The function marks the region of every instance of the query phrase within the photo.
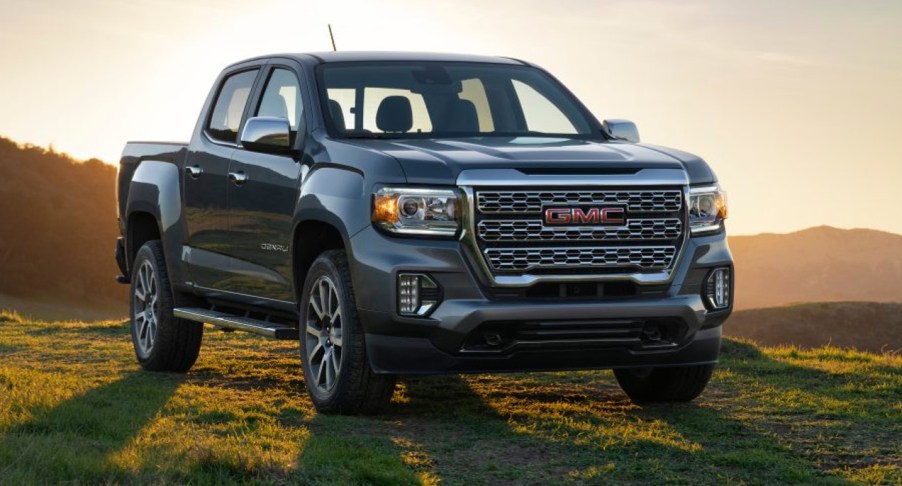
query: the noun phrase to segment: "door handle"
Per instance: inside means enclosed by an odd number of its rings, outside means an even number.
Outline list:
[[[185,171],[193,178],[197,178],[203,173],[203,169],[199,166],[198,165],[195,165],[191,166],[187,166],[185,167]]]
[[[229,172],[228,177],[234,184],[238,186],[242,186],[246,182],[248,178],[244,171],[239,171],[237,172]]]

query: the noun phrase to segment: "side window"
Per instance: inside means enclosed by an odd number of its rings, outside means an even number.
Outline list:
[[[518,80],[513,80],[512,83],[517,97],[521,106],[527,129],[536,132],[556,134],[576,134],[577,130],[564,113],[551,101],[532,87]]]
[[[271,74],[256,112],[255,116],[265,116],[285,118],[289,121],[293,139],[299,130],[303,131],[303,106],[298,79],[294,73],[286,69],[277,68]]]
[[[238,131],[243,113],[249,97],[251,89],[256,78],[258,70],[246,71],[229,76],[222,85],[207,127],[208,134],[216,140],[234,143],[237,139]]]

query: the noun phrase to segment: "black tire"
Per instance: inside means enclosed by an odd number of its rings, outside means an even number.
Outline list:
[[[173,317],[174,300],[166,266],[162,244],[159,240],[153,240],[144,244],[137,253],[132,270],[130,301],[131,334],[136,356],[140,364],[145,370],[158,371],[186,372],[194,365],[199,353],[203,332],[203,324]],[[155,299],[149,297],[150,293],[147,289],[152,284],[148,281],[152,279],[155,286]],[[141,299],[138,293],[143,285],[145,299]],[[148,323],[147,319],[148,315],[153,317],[153,323]],[[152,273],[146,274],[146,268],[152,269]]]
[[[615,377],[623,390],[633,402],[640,403],[665,402],[688,402],[699,396],[705,388],[711,377],[715,365],[694,365],[686,366],[661,368],[625,369],[614,370]]]
[[[304,283],[302,297],[299,307],[300,325],[300,349],[305,384],[309,395],[317,411],[328,414],[370,414],[377,413],[384,409],[390,401],[395,388],[396,379],[395,375],[377,374],[371,369],[366,353],[365,336],[358,317],[347,258],[342,250],[330,250],[321,254],[310,267]],[[320,297],[323,287],[329,295],[325,298]],[[330,368],[332,381],[327,381]],[[338,298],[338,304],[334,304],[334,297]]]

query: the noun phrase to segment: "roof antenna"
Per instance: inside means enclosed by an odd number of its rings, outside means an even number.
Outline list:
[[[333,50],[333,52],[337,50],[333,33],[332,29],[331,24],[327,24],[328,26],[329,33]]]

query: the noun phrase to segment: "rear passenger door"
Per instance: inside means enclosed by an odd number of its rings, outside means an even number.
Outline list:
[[[291,141],[294,152],[289,155],[277,155],[250,151],[240,147],[233,153],[229,171],[232,176],[228,186],[229,214],[229,237],[226,247],[236,266],[230,281],[230,288],[250,298],[262,298],[287,302],[294,302],[291,262],[291,246],[293,216],[298,196],[302,167],[300,163],[300,151],[306,136],[306,124],[302,84],[294,66],[276,64],[268,67],[263,87],[248,117],[264,116],[286,118],[291,128]]]
[[[187,265],[188,275],[192,284],[201,289],[224,289],[231,274],[231,264],[224,251],[224,246],[228,239],[228,214],[227,197],[229,164],[237,145],[238,134],[257,78],[261,70],[260,66],[250,66],[227,74],[221,78],[205,118],[192,140],[184,169],[183,183],[186,226],[186,244],[180,257]]]

